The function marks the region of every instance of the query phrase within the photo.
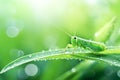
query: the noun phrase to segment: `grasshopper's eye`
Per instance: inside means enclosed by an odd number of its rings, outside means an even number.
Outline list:
[[[74,39],[77,39],[76,35],[75,37],[74,35]]]

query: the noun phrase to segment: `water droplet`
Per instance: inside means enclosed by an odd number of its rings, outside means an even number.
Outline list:
[[[15,26],[10,26],[9,28],[8,26],[6,33],[8,37],[12,38],[16,37],[19,33],[19,29]]]
[[[118,70],[117,75],[119,78],[120,76],[120,70]]]
[[[50,48],[49,51],[52,51]]]
[[[36,61],[36,59],[32,60],[35,61]]]
[[[72,67],[71,72],[75,73],[73,72],[76,72],[76,70],[77,69],[73,68]]]
[[[83,60],[79,59],[77,60],[81,61]]]
[[[23,54],[25,53],[21,50],[18,50],[18,57],[25,55]]]
[[[58,51],[60,49],[56,48],[55,51]]]
[[[24,80],[25,80],[29,77],[27,76],[26,76],[22,68],[19,68],[17,71],[17,75],[19,79]]]
[[[39,61],[41,59],[37,58],[36,61]]]
[[[15,58],[15,59],[19,57],[24,55],[24,52],[21,50],[15,49],[11,49],[10,52],[10,57]]]
[[[115,62],[114,60],[113,64],[117,64],[116,60]]]
[[[66,51],[65,54],[68,54],[70,52]]]
[[[67,60],[69,60],[68,57]]]
[[[30,55],[32,54],[28,55],[30,57],[33,55]]]
[[[29,76],[35,76],[38,72],[38,67],[34,64],[28,64],[25,68],[25,73]]]
[[[43,49],[42,53],[46,52],[44,51]]]

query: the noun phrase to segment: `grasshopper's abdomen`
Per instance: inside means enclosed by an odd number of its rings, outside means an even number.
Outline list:
[[[77,46],[83,47],[83,48],[91,50],[96,52],[103,51],[106,49],[105,43],[104,45],[103,43],[94,41],[88,40],[81,38],[77,38]]]

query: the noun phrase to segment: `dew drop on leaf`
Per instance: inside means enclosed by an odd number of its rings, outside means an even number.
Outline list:
[[[30,57],[32,57],[31,53],[29,56]]]
[[[77,69],[73,68],[72,67],[71,72],[75,73],[73,72],[76,72],[76,70]]]

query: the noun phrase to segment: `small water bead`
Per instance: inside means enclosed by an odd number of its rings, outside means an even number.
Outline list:
[[[44,51],[43,49],[42,53],[46,52]]]
[[[37,58],[37,61],[40,61],[40,58]]]
[[[16,37],[19,33],[19,29],[15,26],[10,26],[9,28],[8,26],[6,33],[8,37],[12,38]]]
[[[68,57],[67,60],[69,60]]]
[[[82,59],[77,59],[80,61],[82,61]]]
[[[38,67],[34,64],[28,64],[25,68],[25,73],[29,76],[35,76],[38,72]]]
[[[72,67],[71,72],[75,73],[73,72],[76,72],[76,70],[77,69],[73,68]]]
[[[69,54],[68,50],[67,52],[66,50],[65,54]]]
[[[52,51],[52,49],[47,50],[50,51]]]
[[[48,61],[45,59],[43,59],[43,61]]]
[[[30,55],[27,56],[32,57],[31,53]]]
[[[40,58],[36,58],[32,61],[37,61],[42,60]]]
[[[35,58],[33,61],[37,61]]]
[[[112,63],[117,65],[117,62],[115,61]]]
[[[54,58],[57,60],[59,60],[59,58]]]
[[[119,78],[120,76],[120,70],[118,70],[117,75]]]

